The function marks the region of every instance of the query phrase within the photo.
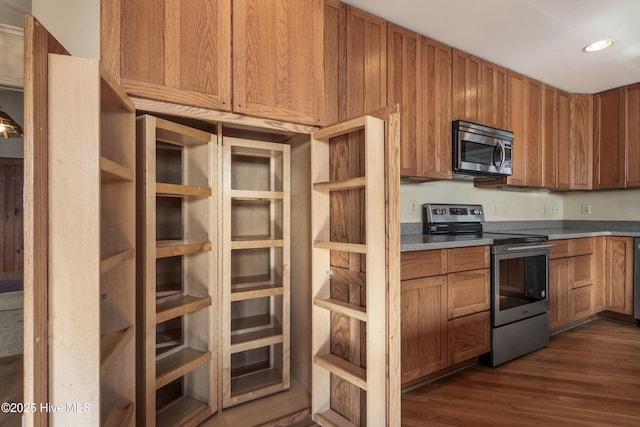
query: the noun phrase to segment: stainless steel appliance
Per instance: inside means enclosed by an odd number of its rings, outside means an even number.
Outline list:
[[[506,176],[512,174],[512,145],[514,136],[512,132],[460,120],[452,122],[452,148],[453,170],[455,174]]]
[[[482,359],[487,363],[495,366],[544,347],[548,344],[549,334],[549,321],[548,317],[549,301],[549,249],[552,245],[547,242],[547,236],[527,235],[508,233],[485,233],[482,229],[484,214],[482,205],[424,204],[423,209],[423,233],[444,237],[448,240],[466,240],[479,237],[493,239],[491,266],[492,272],[492,313],[491,352]]]
[[[640,238],[636,238],[634,241],[635,253],[634,260],[634,318],[636,319],[636,323],[640,328]]]

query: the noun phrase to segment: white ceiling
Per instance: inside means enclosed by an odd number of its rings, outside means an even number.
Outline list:
[[[640,0],[349,0],[342,1],[386,19],[394,23],[556,87],[574,93],[594,93],[640,81]],[[614,38],[617,42],[608,50],[587,54],[581,51],[586,44],[605,38]]]
[[[17,27],[24,27],[24,15],[30,13],[31,13],[31,0],[0,0],[0,24],[5,24]]]

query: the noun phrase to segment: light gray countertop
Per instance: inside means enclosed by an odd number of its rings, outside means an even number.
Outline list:
[[[493,240],[489,238],[483,238],[471,235],[450,236],[434,235],[410,234],[401,236],[401,252],[454,248],[462,247],[488,245],[493,244]],[[516,234],[539,235],[546,235],[551,240],[605,236],[640,237],[640,230],[603,230],[598,227],[592,229],[584,228],[573,228],[564,227],[560,228],[544,228],[505,230],[502,231]]]

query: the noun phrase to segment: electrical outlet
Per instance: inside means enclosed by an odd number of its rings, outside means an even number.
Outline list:
[[[557,205],[553,205],[551,208],[551,214],[554,215],[559,215],[559,207]]]
[[[591,215],[591,204],[582,204],[581,209],[582,207],[582,215]]]
[[[414,215],[417,214],[417,201],[415,200],[411,200],[410,203],[410,213]]]

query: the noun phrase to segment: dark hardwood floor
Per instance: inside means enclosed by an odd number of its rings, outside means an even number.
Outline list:
[[[0,403],[11,402],[15,403],[22,402],[23,388],[23,355],[14,355],[0,358]],[[21,418],[21,414],[13,413],[5,413],[0,410],[0,427],[18,427],[22,425]]]
[[[640,328],[603,319],[598,319],[553,337],[548,347],[495,368],[479,365],[445,378],[404,393],[402,400],[402,426],[640,426]]]

